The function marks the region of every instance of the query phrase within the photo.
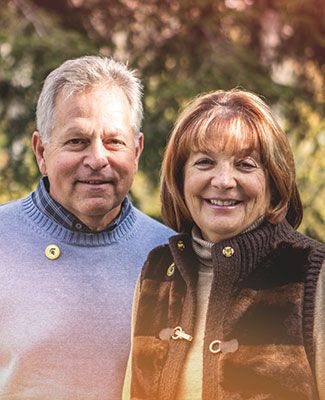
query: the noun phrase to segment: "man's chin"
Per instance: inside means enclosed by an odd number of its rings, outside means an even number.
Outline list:
[[[79,212],[78,218],[83,222],[90,228],[93,229],[92,226],[100,226],[104,225],[106,226],[113,220],[117,217],[121,209],[121,205],[115,206],[111,204],[106,204],[108,203],[97,201],[99,202],[92,202],[92,204],[85,205]]]

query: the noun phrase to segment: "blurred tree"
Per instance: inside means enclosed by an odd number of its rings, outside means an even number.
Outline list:
[[[67,58],[74,57],[87,53],[96,52],[90,41],[77,32],[70,30],[63,30],[57,22],[56,18],[38,10],[30,2],[23,0],[16,0],[3,4],[0,8],[0,158],[0,202],[21,196],[28,192],[35,184],[39,176],[31,149],[31,134],[35,128],[35,109],[37,100],[44,77],[59,64]]]
[[[0,13],[10,12],[14,28],[10,34],[10,24],[6,24],[2,32],[17,54],[6,66],[9,83],[6,93],[1,90],[4,79],[0,75],[0,92],[5,101],[20,99],[20,107],[27,107],[26,114],[12,113],[17,121],[9,123],[10,117],[2,118],[0,146],[10,150],[11,158],[6,152],[6,171],[18,171],[14,162],[17,151],[14,145],[18,137],[23,137],[32,130],[32,108],[35,98],[27,100],[22,93],[30,93],[33,86],[33,97],[38,92],[40,83],[49,70],[59,64],[63,59],[95,51],[129,61],[131,66],[139,69],[145,88],[145,120],[143,128],[146,140],[145,150],[141,162],[140,187],[145,179],[150,188],[147,192],[135,188],[133,192],[141,207],[155,216],[159,215],[158,206],[146,206],[153,198],[157,199],[157,188],[161,158],[168,134],[179,110],[191,98],[199,93],[219,88],[227,89],[239,86],[262,95],[274,108],[287,132],[296,156],[298,181],[306,208],[302,230],[317,238],[325,238],[325,212],[321,200],[325,195],[324,180],[324,112],[325,6],[322,0],[192,0],[117,0],[113,2],[105,0],[35,0],[29,2],[31,19],[21,5],[27,1],[13,0]],[[27,89],[13,90],[13,75],[22,76],[20,72],[24,67],[24,61],[30,52],[35,55],[33,63],[38,59],[37,68]],[[16,173],[14,180],[19,187],[29,188],[35,177],[35,169],[24,176]],[[0,110],[9,110],[8,105],[3,105]],[[25,43],[18,45],[23,36]],[[8,142],[8,136],[14,140]]]

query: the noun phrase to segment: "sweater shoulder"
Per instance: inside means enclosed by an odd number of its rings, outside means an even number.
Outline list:
[[[7,219],[10,219],[11,222],[13,218],[17,217],[22,204],[23,199],[17,199],[19,200],[14,200],[4,203],[0,204],[0,216],[1,222],[3,222]]]
[[[163,237],[167,239],[173,235],[175,235],[175,231],[172,230],[172,229],[151,217],[145,214],[137,208],[133,207],[137,218],[143,229],[147,230],[151,237],[154,236]]]
[[[14,200],[10,201],[0,204],[0,213],[3,214],[9,213],[14,210],[17,210],[17,207],[19,207],[22,201],[22,199],[16,199],[18,200]]]

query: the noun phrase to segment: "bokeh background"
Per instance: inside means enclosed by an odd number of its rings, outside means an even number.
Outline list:
[[[145,145],[139,172],[132,190],[132,198],[142,210],[160,219],[159,178],[161,158],[169,134],[178,112],[194,95],[216,89],[227,89],[238,87],[253,91],[262,96],[272,107],[280,123],[287,133],[295,155],[298,183],[305,208],[305,217],[299,230],[324,242],[325,234],[325,63],[325,1],[321,0],[15,0],[0,0],[0,203],[24,196],[35,187],[40,176],[31,150],[31,135],[35,127],[35,107],[42,83],[46,75],[65,60],[87,54],[99,54],[116,57],[137,69],[144,85],[144,98],[145,118],[143,126]]]

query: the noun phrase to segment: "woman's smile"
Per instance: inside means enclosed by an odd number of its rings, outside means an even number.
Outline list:
[[[195,223],[200,229],[204,238],[210,241],[215,242],[237,235],[251,225],[260,217],[264,215],[269,203],[269,190],[267,176],[259,160],[259,155],[257,151],[244,158],[233,154],[229,154],[216,148],[206,153],[202,152],[191,152],[185,165],[184,184],[184,194],[186,204]]]
[[[217,199],[211,198],[213,199],[204,199],[208,204],[215,207],[216,208],[228,208],[233,207],[239,204],[240,204],[240,202],[239,200],[229,199],[224,199],[226,200],[221,199]]]

